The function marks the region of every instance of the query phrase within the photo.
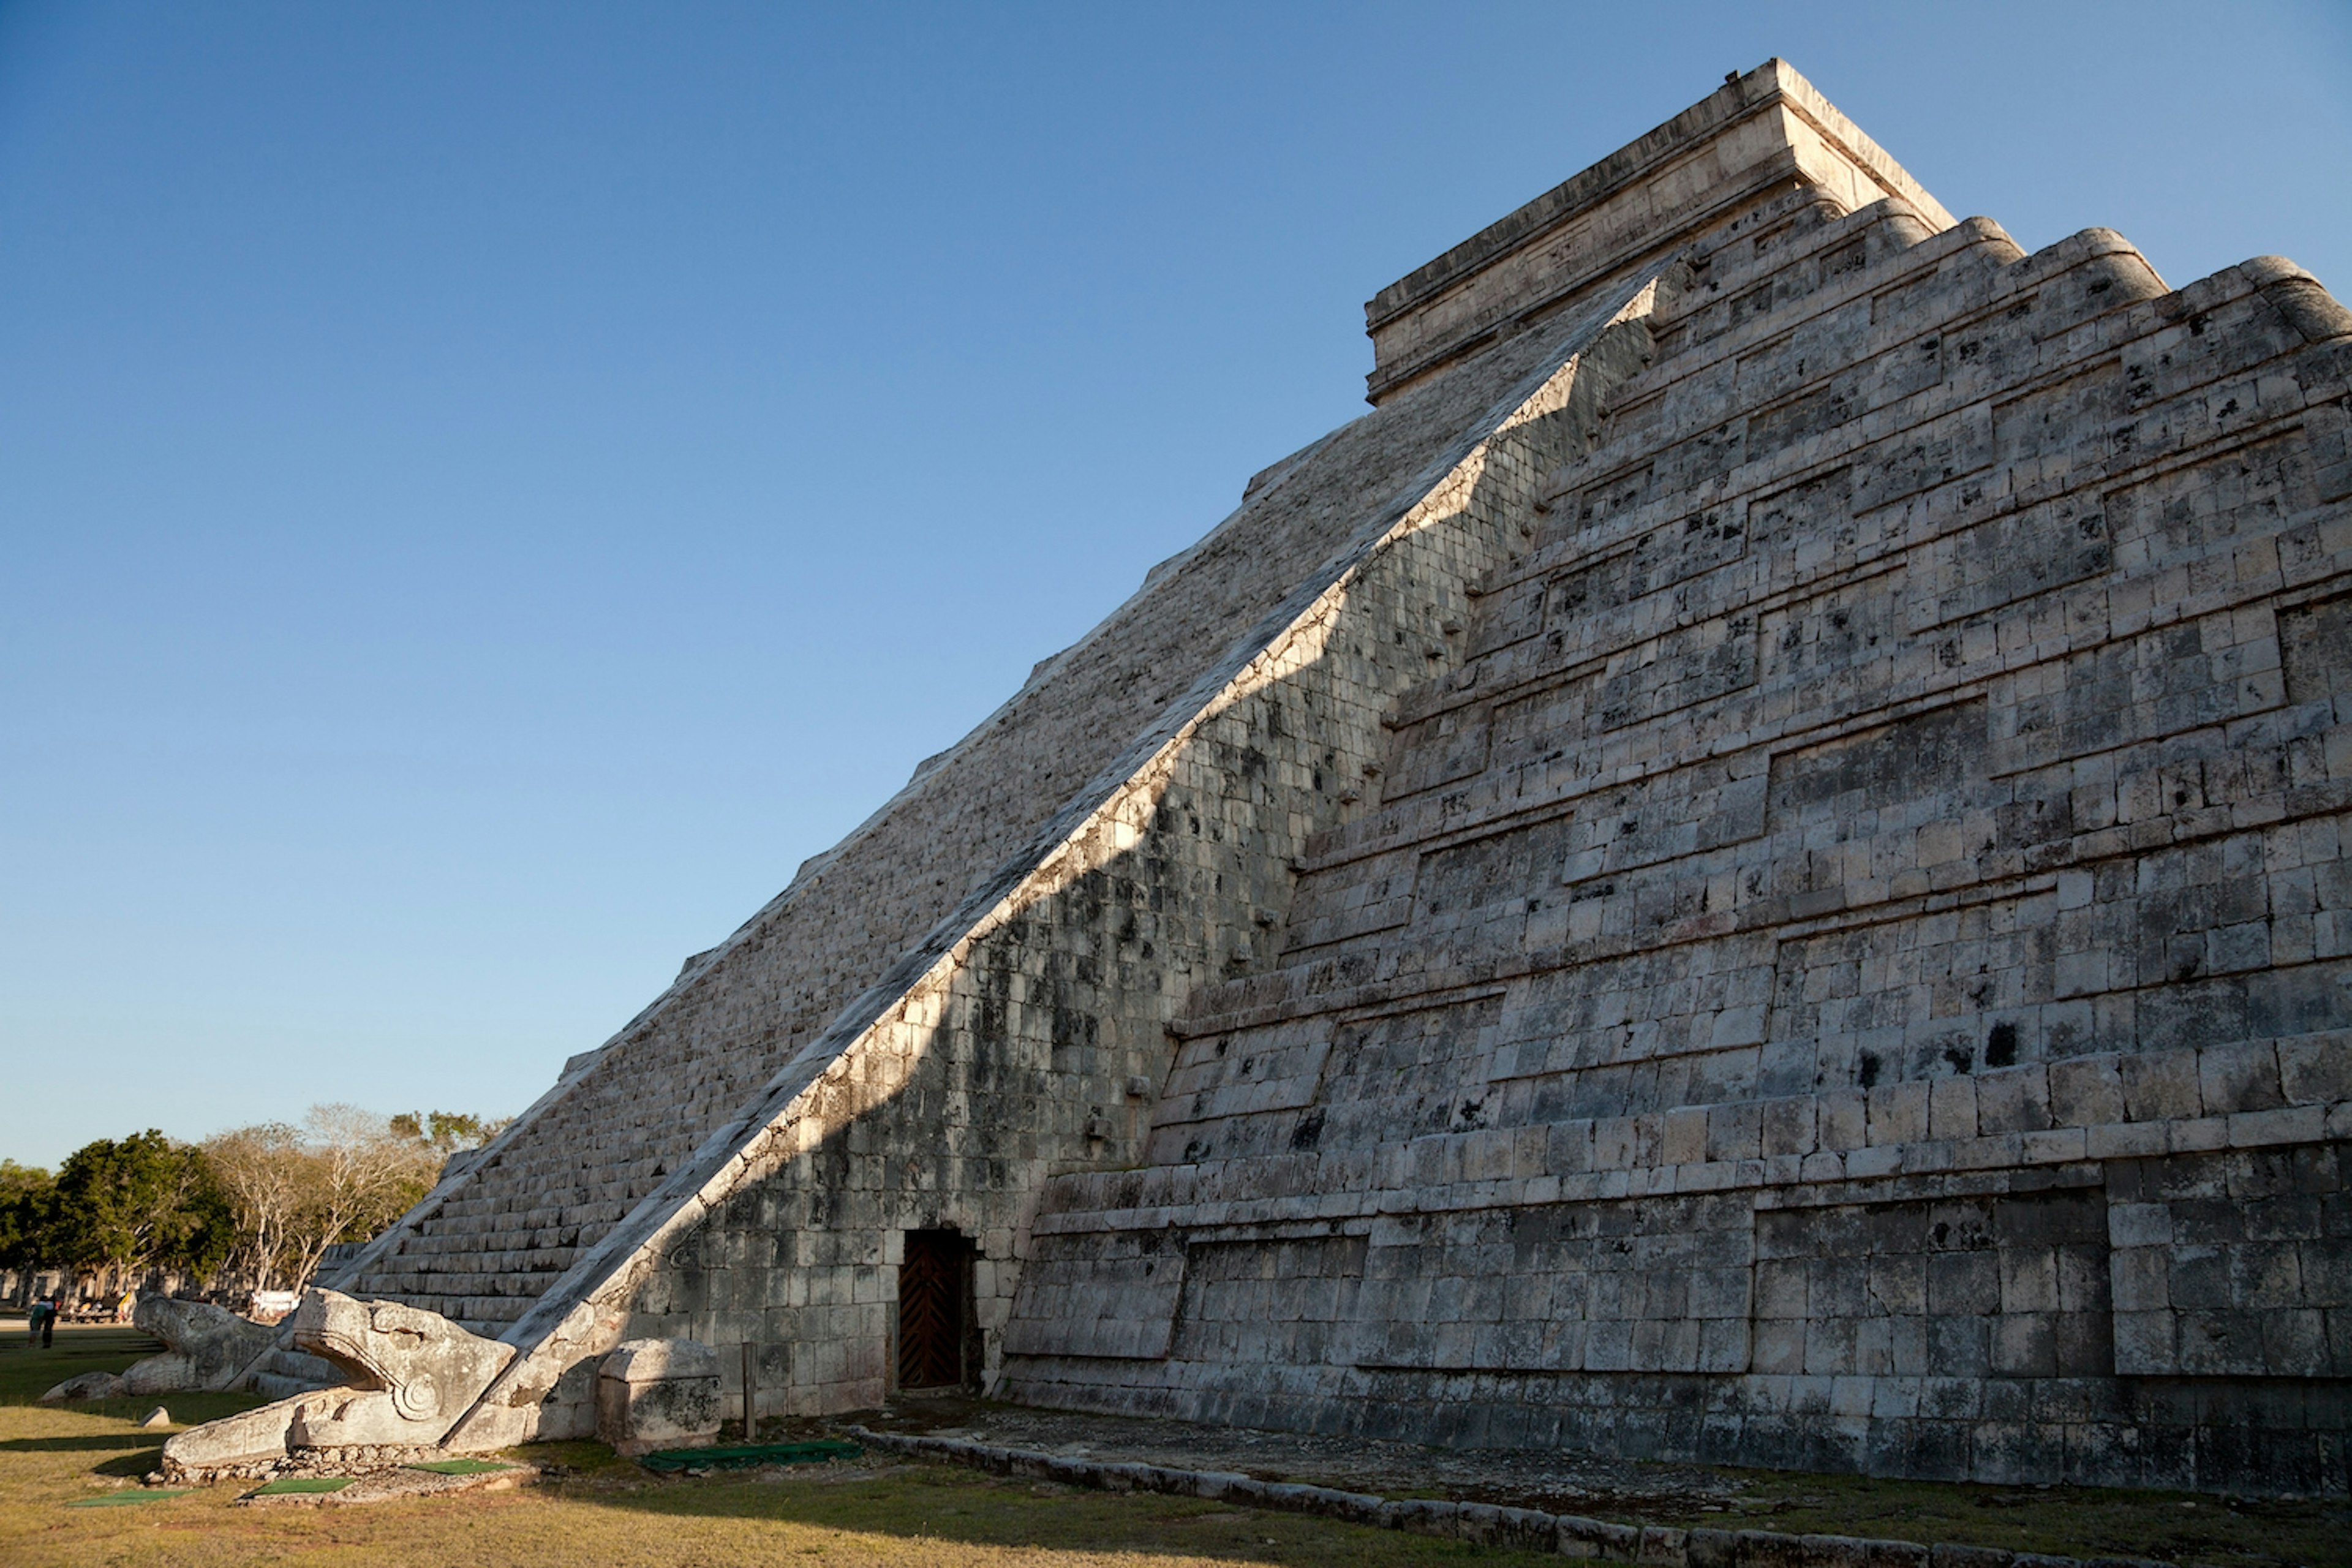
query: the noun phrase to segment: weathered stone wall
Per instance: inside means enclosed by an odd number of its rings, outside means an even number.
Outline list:
[[[1457,662],[1470,581],[1507,557],[1542,475],[1585,445],[1595,395],[1572,399],[1576,384],[1639,369],[1648,335],[1637,319],[1607,334],[1581,333],[1580,360],[1546,376],[1415,503],[1382,545],[1351,564],[1101,809],[1081,839],[1028,879],[912,997],[906,1023],[853,1048],[837,1103],[813,1103],[774,1169],[743,1184],[663,1254],[631,1300],[628,1332],[758,1345],[761,1408],[793,1415],[868,1407],[883,1399],[892,1374],[896,1270],[906,1230],[953,1227],[979,1242],[975,1295],[987,1376],[994,1376],[1037,1189],[1055,1170],[1131,1164],[1140,1154],[1152,1099],[1171,1055],[1166,1024],[1191,990],[1271,963],[1293,879],[1289,863],[1310,834],[1341,819],[1387,741],[1380,721],[1398,692]]]
[[[1194,997],[1140,1170],[1066,1173],[1049,1186],[1009,1332],[1008,1393],[1045,1403],[1475,1443],[1590,1445],[1631,1454],[1981,1479],[2344,1490],[2352,1215],[2340,1193],[2352,1115],[2352,882],[2337,826],[2352,795],[2352,317],[2288,264],[2254,261],[2173,293],[2120,238],[2095,229],[2029,258],[1983,219],[1938,234],[1890,203],[1842,219],[1818,208],[1707,241],[1653,317],[1659,358],[1613,397],[1604,445],[1547,484],[1540,547],[1484,584],[1464,668],[1400,701],[1378,808],[1309,845],[1277,968]]]
[[[1396,694],[1459,661],[1468,582],[1529,542],[1530,502],[1543,473],[1589,443],[1601,391],[1643,363],[1651,290],[1641,289],[1552,334],[1486,357],[1339,434],[1262,486],[1260,506],[1295,487],[1347,496],[1325,555],[1177,701],[860,997],[530,1304],[505,1336],[527,1350],[458,1434],[468,1444],[583,1431],[591,1418],[591,1358],[623,1337],[686,1336],[718,1345],[734,1394],[741,1345],[755,1347],[762,1408],[805,1412],[871,1405],[887,1387],[898,1253],[907,1228],[954,1227],[979,1242],[978,1306],[985,1361],[994,1367],[1036,1188],[1054,1171],[1132,1162],[1170,1050],[1165,1023],[1191,988],[1272,962],[1299,847],[1356,804]],[[1401,484],[1385,479],[1396,450],[1420,449],[1423,468]],[[1388,462],[1367,465],[1364,441],[1389,451]]]
[[[1324,568],[1371,516],[1394,504],[1475,427],[1495,400],[1559,343],[1554,331],[1340,429],[1254,479],[1243,507],[1194,547],[1155,570],[1141,590],[1078,644],[1040,665],[1024,689],[954,748],[926,763],[904,791],[719,947],[688,961],[675,984],[603,1048],[574,1060],[554,1089],[335,1281],[341,1289],[419,1304],[485,1333],[507,1331],[691,1162],[908,952],[966,905],[1145,731],[1190,716],[1222,680],[1218,663]],[[1434,633],[1417,626],[1401,666],[1417,677]]]

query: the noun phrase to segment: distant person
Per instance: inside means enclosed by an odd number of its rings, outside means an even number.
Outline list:
[[[47,1348],[50,1343],[56,1308],[49,1300],[36,1297],[28,1309],[28,1349],[37,1344],[41,1348]]]

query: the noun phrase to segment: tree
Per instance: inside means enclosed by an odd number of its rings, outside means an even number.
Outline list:
[[[415,1204],[431,1188],[448,1155],[493,1133],[505,1124],[469,1115],[440,1111],[381,1117],[347,1104],[313,1106],[299,1129],[278,1122],[234,1130],[208,1141],[205,1152],[234,1210],[232,1276],[251,1289],[303,1289],[314,1276],[329,1246],[366,1239]]]
[[[389,1125],[396,1135],[429,1143],[434,1149],[445,1154],[480,1146],[497,1136],[511,1123],[512,1118],[487,1119],[477,1115],[436,1110],[429,1112],[404,1112],[390,1117]]]
[[[232,1243],[225,1261],[225,1275],[249,1289],[269,1289],[273,1280],[288,1278],[294,1265],[289,1255],[303,1232],[312,1203],[313,1161],[299,1130],[280,1121],[224,1131],[206,1142],[204,1150],[232,1210]]]
[[[201,1152],[152,1129],[121,1140],[95,1140],[67,1157],[55,1180],[53,1219],[39,1240],[47,1260],[105,1272],[110,1288],[162,1265],[182,1265],[200,1273],[217,1262],[228,1241],[227,1205]]]
[[[314,1274],[328,1247],[339,1241],[365,1239],[412,1206],[432,1187],[443,1158],[429,1143],[395,1133],[388,1120],[347,1104],[315,1105],[304,1119],[305,1140],[318,1160],[318,1182],[313,1194],[313,1223],[306,1228],[298,1255],[297,1289]]]
[[[55,1184],[46,1169],[23,1165],[12,1160],[0,1159],[0,1268],[28,1270],[40,1267],[42,1247],[55,1218]]]

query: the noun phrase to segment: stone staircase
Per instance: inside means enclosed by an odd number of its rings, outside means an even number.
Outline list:
[[[286,1345],[273,1348],[247,1376],[250,1387],[272,1402],[313,1389],[337,1385],[344,1381],[343,1374],[326,1361]]]
[[[1077,644],[1041,664],[1022,691],[951,751],[924,763],[908,787],[726,942],[689,962],[676,984],[374,1252],[340,1288],[435,1310],[478,1333],[498,1334],[519,1321],[566,1271],[668,1178],[846,1007],[1165,710],[1183,707],[1188,689],[1402,489],[1525,369],[1525,346],[1387,405],[1253,479],[1241,509],[1192,549],[1154,569],[1138,595]]]

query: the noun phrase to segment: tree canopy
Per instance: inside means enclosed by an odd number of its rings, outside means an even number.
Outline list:
[[[46,1261],[108,1271],[117,1278],[142,1274],[152,1267],[175,1265],[203,1273],[220,1261],[229,1247],[229,1208],[202,1152],[152,1129],[118,1140],[97,1140],[69,1154],[56,1176],[51,1214],[41,1240]]]
[[[110,1285],[137,1279],[156,1267],[175,1268],[245,1289],[301,1289],[315,1275],[329,1247],[371,1237],[424,1196],[451,1154],[492,1138],[508,1123],[466,1113],[436,1110],[383,1117],[346,1104],[313,1106],[300,1124],[263,1123],[222,1132],[198,1145],[173,1141],[157,1129],[92,1142],[71,1153],[55,1173],[0,1159],[0,1268],[64,1267],[107,1276]]]
[[[478,1142],[505,1124],[471,1115],[436,1110],[381,1117],[348,1104],[313,1106],[300,1127],[271,1122],[231,1131],[209,1139],[204,1148],[236,1215],[235,1247],[227,1271],[254,1289],[300,1289],[311,1279],[331,1245],[368,1239],[430,1191],[449,1153]]]
[[[46,1169],[23,1165],[12,1160],[0,1159],[0,1268],[23,1269],[37,1266],[38,1256],[54,1215],[55,1184]]]
[[[425,1142],[446,1153],[483,1144],[504,1130],[512,1119],[490,1120],[476,1115],[435,1110],[428,1112],[409,1111],[391,1116],[388,1126],[395,1135]]]

